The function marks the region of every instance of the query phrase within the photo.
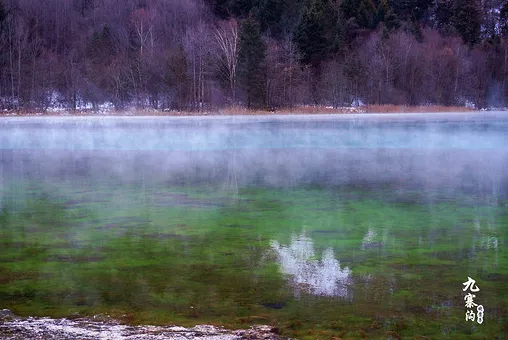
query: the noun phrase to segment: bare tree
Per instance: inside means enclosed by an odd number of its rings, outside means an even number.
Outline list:
[[[270,38],[265,38],[267,45],[266,61],[267,71],[267,105],[272,108],[284,106],[285,107],[291,107],[296,103],[297,84],[301,76],[301,70],[299,62],[299,58],[295,44],[290,36],[289,36],[281,42]],[[301,95],[299,99],[302,100]]]
[[[283,58],[283,79],[284,89],[283,96],[285,105],[293,106],[295,103],[295,82],[298,78],[300,72],[300,68],[298,60],[301,58],[298,54],[296,45],[291,37],[287,36],[284,40],[282,46]]]
[[[6,27],[8,50],[8,57],[10,81],[10,105],[18,109],[20,108],[22,99],[21,92],[23,80],[24,67],[24,57],[28,47],[29,28],[25,22],[25,18],[20,14],[16,13],[9,16],[7,20]]]
[[[234,19],[230,19],[232,20],[220,22],[214,32],[214,35],[219,48],[221,64],[219,70],[222,76],[229,84],[232,100],[235,101],[236,83],[238,56],[238,22]]]
[[[150,9],[141,8],[134,11],[131,16],[131,21],[133,25],[136,34],[140,56],[143,56],[144,52],[149,48],[149,52],[153,54],[154,42],[154,24],[155,12]]]
[[[338,60],[333,60],[326,63],[323,68],[323,73],[320,85],[322,88],[320,92],[322,93],[322,97],[326,104],[332,106],[336,108],[343,105],[346,101],[347,85],[347,81],[343,73],[343,66]]]
[[[192,105],[194,109],[200,110],[204,107],[206,92],[208,92],[207,85],[210,83],[208,78],[211,74],[210,69],[210,59],[212,55],[212,47],[210,43],[212,34],[209,26],[202,21],[199,21],[196,25],[188,30],[186,36],[185,43],[186,52],[188,56],[190,70],[192,82]]]

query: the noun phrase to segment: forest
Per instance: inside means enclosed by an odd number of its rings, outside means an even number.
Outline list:
[[[52,108],[70,110],[109,108],[119,110],[129,108],[196,111],[225,107],[242,107],[271,110],[306,105],[337,107],[370,104],[466,106],[475,108],[504,107],[508,99],[508,0],[43,0],[0,0],[0,108],[4,111],[45,111]]]

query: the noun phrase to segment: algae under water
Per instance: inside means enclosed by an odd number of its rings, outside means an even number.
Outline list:
[[[253,120],[118,119],[6,120],[0,123],[0,306],[23,316],[75,317],[108,314],[128,324],[178,324],[186,326],[207,323],[239,328],[254,324],[271,324],[283,334],[301,339],[414,337],[419,335],[431,338],[502,338],[508,333],[508,171],[508,119],[501,114],[492,116],[460,115],[432,121],[418,117],[405,120],[384,118]],[[473,277],[480,289],[474,300],[486,308],[483,324],[465,320],[463,281]]]

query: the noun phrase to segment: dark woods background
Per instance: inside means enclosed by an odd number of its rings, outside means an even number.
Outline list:
[[[237,105],[259,108],[289,107],[304,104],[334,106],[363,104],[436,105],[474,105],[478,108],[507,105],[508,95],[508,0],[43,0],[0,0],[0,109],[45,110],[51,107],[75,109],[109,106],[120,110],[126,107],[185,110],[198,110]]]

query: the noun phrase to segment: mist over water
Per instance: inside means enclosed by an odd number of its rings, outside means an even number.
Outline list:
[[[4,118],[0,122],[0,300],[22,315],[98,314],[116,311],[131,318],[124,322],[193,324],[228,319],[237,326],[257,322],[278,325],[292,336],[302,329],[319,327],[338,336],[341,331],[357,332],[379,321],[379,337],[403,322],[397,331],[406,335],[425,334],[444,336],[470,334],[469,324],[464,323],[460,279],[474,276],[486,291],[482,301],[494,323],[482,335],[498,335],[508,293],[505,288],[508,190],[508,115],[503,112],[409,115],[181,118],[98,118]],[[443,322],[422,326],[428,319],[443,318]]]
[[[396,186],[416,185],[422,188],[463,189],[477,191],[482,194],[505,195],[508,182],[506,169],[508,165],[508,119],[501,113],[476,114],[409,116],[336,117],[254,118],[244,117],[215,119],[155,118],[59,118],[4,119],[0,123],[0,143],[3,179],[9,175],[63,179],[75,176],[91,179],[111,178],[119,182],[145,180],[153,182],[178,183],[244,187],[252,185],[284,186],[313,185],[369,185],[390,184]]]

